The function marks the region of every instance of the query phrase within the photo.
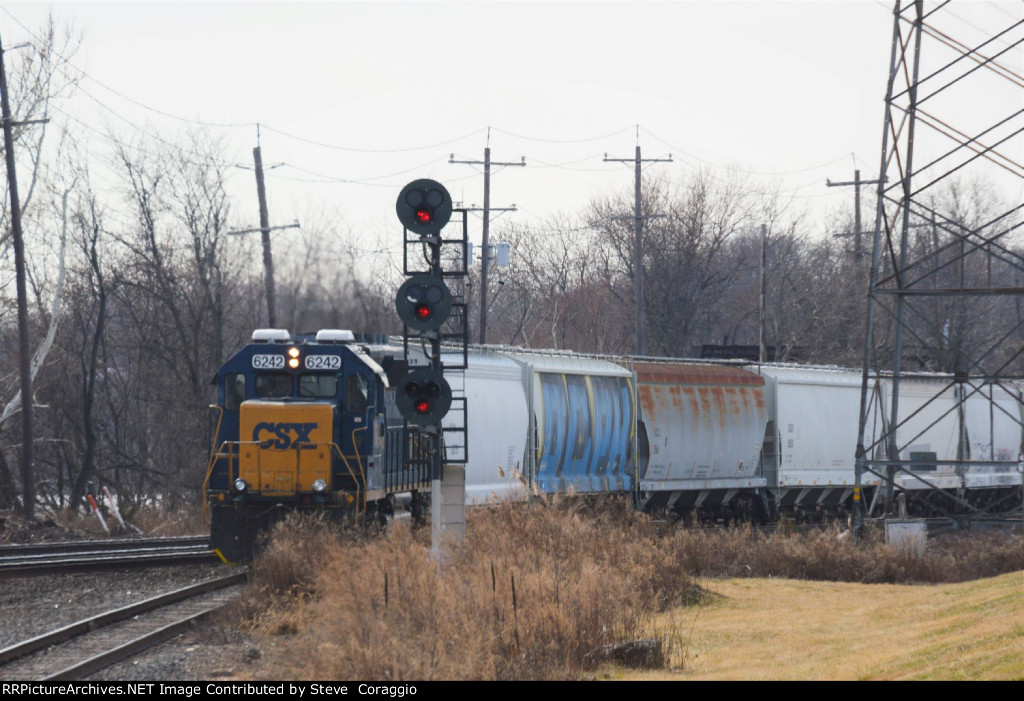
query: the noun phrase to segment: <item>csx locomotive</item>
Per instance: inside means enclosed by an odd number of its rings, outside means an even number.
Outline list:
[[[465,371],[445,375],[469,410],[446,416],[445,458],[465,461],[467,504],[525,497],[532,493],[631,493],[642,507],[663,513],[766,517],[781,511],[842,513],[851,505],[861,389],[860,371],[820,367],[712,364],[689,361],[588,356],[567,352],[487,347],[469,349]],[[289,509],[328,508],[333,514],[383,519],[400,506],[422,511],[430,491],[429,461],[418,461],[396,404],[397,378],[408,377],[401,346],[356,341],[349,331],[327,330],[294,339],[287,331],[264,329],[223,365],[216,377],[218,401],[212,412],[214,437],[206,483],[213,544],[228,561],[247,558],[260,531]],[[894,489],[907,493],[920,509],[953,505],[938,490],[975,504],[996,504],[1005,512],[1021,501],[1022,401],[1018,385],[957,386],[948,375],[922,374],[902,379],[897,449],[908,467],[894,475]],[[869,461],[884,461],[891,382],[872,380],[866,440]],[[885,481],[869,471],[861,480],[866,506],[877,509]]]
[[[230,562],[249,558],[258,536],[271,523],[292,508],[324,508],[337,515],[381,516],[393,509],[397,494],[418,509],[421,489],[429,489],[429,472],[424,466],[402,464],[402,420],[397,412],[384,368],[345,330],[321,330],[314,336],[293,339],[286,330],[264,329],[253,332],[252,342],[227,360],[215,377],[218,401],[211,409],[213,442],[204,490],[210,513],[212,544]]]

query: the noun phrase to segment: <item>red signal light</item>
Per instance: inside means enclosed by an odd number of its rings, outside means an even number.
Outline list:
[[[428,305],[423,304],[415,306],[415,313],[417,318],[423,320],[428,320],[432,315],[432,308]]]
[[[395,399],[398,410],[407,422],[421,426],[440,425],[443,417],[448,413],[452,400],[451,390],[440,369],[422,367],[412,371],[400,383]]]
[[[406,185],[399,194],[396,203],[396,212],[400,221],[407,230],[419,236],[436,235],[449,221],[453,212],[453,204],[450,195],[445,187],[436,181],[425,179],[418,179]]]

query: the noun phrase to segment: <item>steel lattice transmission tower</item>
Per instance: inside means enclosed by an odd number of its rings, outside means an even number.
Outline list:
[[[902,493],[939,513],[1006,511],[1020,502],[1020,491],[985,502],[987,488],[1020,482],[1019,450],[996,452],[997,434],[1020,430],[1022,413],[1005,411],[1007,395],[1021,400],[1019,380],[1024,376],[1024,261],[1021,235],[1024,182],[1024,77],[1020,68],[1024,29],[1024,12],[989,5],[991,28],[963,21],[964,4],[896,0],[890,69],[887,87],[868,300],[856,466],[855,524],[859,529],[866,513],[893,512],[895,496]],[[922,372],[941,373],[943,390],[924,396],[914,376]],[[865,503],[863,487],[877,484],[871,503]]]

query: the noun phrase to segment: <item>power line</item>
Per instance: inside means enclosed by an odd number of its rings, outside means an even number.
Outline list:
[[[589,168],[574,168],[569,166],[573,164],[601,157],[601,154],[594,154],[573,161],[569,161],[562,163],[549,163],[531,155],[531,160],[541,164],[540,168],[553,168],[561,170],[565,170],[579,172],[600,172],[604,173],[608,172],[606,168],[601,167]]]
[[[579,143],[602,140],[630,131],[634,127],[628,127],[604,135],[592,137],[586,137],[575,139],[554,139],[528,136],[518,134],[492,126],[493,130],[513,137],[531,141],[562,144],[575,143]]]
[[[417,166],[399,171],[383,175],[360,178],[344,178],[328,175],[287,163],[282,164],[285,166],[301,172],[320,177],[332,182],[352,184],[371,184],[371,181],[380,180],[406,174],[413,171],[420,170],[437,162],[440,158],[432,158],[431,160]]]
[[[365,180],[346,180],[324,175],[318,178],[305,178],[288,176],[278,173],[270,172],[265,176],[269,178],[294,182],[302,182],[314,184],[326,184],[357,185],[369,187],[376,187],[393,189],[398,186],[396,183],[383,183],[369,182]],[[321,175],[312,171],[308,171],[288,163],[282,163],[284,167],[311,173],[315,175]],[[470,175],[447,179],[447,182],[456,182],[476,177],[472,174]],[[387,176],[378,176],[382,178]]]
[[[359,153],[402,153],[432,149],[458,142],[479,134],[486,129],[481,128],[464,135],[428,145],[394,149],[376,149],[360,148],[317,141],[289,133],[261,123],[262,128],[288,138],[318,146],[331,149]]]
[[[206,161],[211,160],[209,154],[183,146],[179,143],[166,139],[142,128],[116,113],[109,107],[102,106],[109,109],[113,114],[127,124],[139,134],[175,150],[179,154],[187,154]],[[145,156],[158,157],[158,155],[139,146],[133,145],[121,139],[117,139],[116,135],[109,132],[103,132],[54,104],[50,104],[53,111],[59,113],[80,126],[106,139],[113,139],[138,151]],[[228,168],[234,164],[214,159],[212,161],[222,168]],[[183,161],[192,165],[200,165],[200,161],[189,161],[185,158]]]
[[[646,129],[639,126],[640,130],[672,149],[674,153],[681,154],[691,159],[719,169],[741,173],[749,175],[780,176],[789,175],[823,169],[844,159],[848,154],[843,155],[822,164],[805,168],[784,171],[768,172],[750,171],[719,164],[703,159],[685,151]]]
[[[139,107],[163,116],[180,121],[204,126],[223,127],[231,128],[236,127],[247,127],[252,126],[256,123],[226,123],[208,122],[200,120],[184,118],[144,104],[122,93],[91,75],[76,65],[68,58],[53,49],[54,55],[61,59],[66,65],[70,66],[80,73],[82,77],[89,79],[119,97]],[[18,19],[7,7],[0,6],[1,10],[37,41],[43,41],[43,38]],[[65,73],[66,77],[72,78]]]
[[[994,9],[1011,18],[1012,19],[1016,19],[1016,16],[1013,15],[1000,6],[998,2],[993,2],[990,0],[987,4]],[[953,16],[956,17],[953,13],[949,13]]]
[[[92,81],[126,101],[143,109],[177,121],[206,127],[233,128],[258,126],[281,136],[320,147],[356,153],[402,153],[425,150],[452,144],[484,132],[484,126],[461,136],[426,145],[391,149],[383,148],[364,148],[324,142],[297,135],[264,123],[254,121],[242,122],[218,122],[186,118],[148,105],[119,91],[96,78],[76,65],[69,59],[54,50],[54,54],[84,77]],[[35,39],[40,42],[42,38],[11,13],[6,7],[0,6],[2,10]],[[142,130],[84,89],[79,87],[84,93],[103,107],[141,131]],[[71,76],[64,72],[65,76],[72,80]]]
[[[234,163],[210,158],[210,154],[206,154],[188,148],[162,138],[143,129],[129,121],[125,120],[136,132],[173,150],[180,154],[188,154],[204,160],[203,162],[186,159],[181,160],[192,165],[204,165],[207,160],[223,168],[230,168]],[[159,155],[124,140],[119,139],[112,133],[104,132],[73,115],[56,105],[51,104],[51,108],[82,127],[108,140],[114,140],[118,143],[150,157],[159,157]]]

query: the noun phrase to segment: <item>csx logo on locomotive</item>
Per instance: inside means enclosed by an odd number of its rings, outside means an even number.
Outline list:
[[[270,448],[282,450],[293,448],[297,450],[312,449],[316,447],[309,434],[319,426],[314,422],[301,423],[281,422],[276,423],[262,422],[256,425],[253,431],[253,441],[259,443],[260,448],[266,449]]]

